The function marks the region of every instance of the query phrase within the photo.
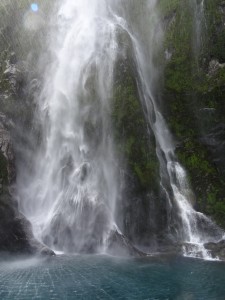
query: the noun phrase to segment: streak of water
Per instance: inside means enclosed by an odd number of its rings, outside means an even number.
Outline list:
[[[154,13],[154,19],[146,18],[142,13],[142,19],[145,22],[130,22],[126,29],[130,34],[133,44],[134,53],[139,79],[139,90],[143,108],[146,113],[146,118],[155,136],[157,145],[156,149],[158,158],[160,163],[161,179],[161,185],[167,197],[168,202],[168,209],[173,216],[168,223],[168,231],[177,242],[186,243],[197,245],[191,249],[191,255],[198,257],[209,258],[209,254],[204,248],[203,244],[209,241],[215,241],[221,238],[221,231],[215,224],[203,214],[195,211],[191,204],[194,196],[188,183],[186,174],[183,168],[179,163],[175,154],[175,145],[166,123],[160,111],[157,101],[157,82],[160,74],[154,63],[155,52],[163,45],[161,43],[163,34],[160,25],[160,21],[157,15],[156,4],[155,0],[150,2],[146,2],[144,11],[152,10]],[[200,5],[202,9],[203,1],[202,1]],[[187,251],[185,249],[185,254],[188,255]],[[126,19],[129,21],[129,15]],[[149,23],[145,20],[150,20]]]

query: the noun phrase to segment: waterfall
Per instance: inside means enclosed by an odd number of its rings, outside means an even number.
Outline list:
[[[205,1],[203,0],[198,1],[194,0],[191,0],[191,6],[194,12],[194,23],[193,42],[193,50],[197,60],[198,60],[201,49],[203,45],[203,38],[204,28],[206,28],[205,12],[204,11]]]
[[[136,62],[136,67],[139,75],[139,88],[140,96],[147,121],[153,132],[156,139],[156,150],[160,165],[161,181],[160,185],[167,198],[168,204],[168,212],[172,217],[169,222],[168,227],[168,232],[178,241],[184,244],[184,254],[196,257],[202,257],[207,258],[209,254],[204,248],[203,244],[209,241],[215,241],[221,233],[215,224],[203,214],[195,211],[192,206],[193,194],[187,180],[187,176],[185,170],[180,164],[175,154],[175,144],[171,134],[157,104],[157,83],[160,75],[154,64],[154,55],[161,45],[162,36],[162,32],[159,19],[155,13],[153,24],[144,24],[148,28],[154,25],[153,29],[150,34],[146,35],[141,26],[135,26],[133,23],[132,34],[132,38]],[[152,1],[148,3],[155,12],[156,1]],[[193,247],[186,246],[187,244],[196,245]],[[147,18],[142,17],[146,23]],[[149,11],[146,7],[144,11]],[[157,47],[156,40],[159,45]]]
[[[111,126],[109,118],[111,91],[114,65],[117,51],[116,28],[109,15],[107,1],[68,0],[62,2],[55,20],[53,21],[55,25],[52,33],[50,47],[52,62],[45,75],[45,83],[39,101],[39,116],[42,123],[43,138],[40,147],[35,155],[34,162],[34,172],[21,189],[21,209],[32,222],[35,236],[55,250],[74,252],[96,251],[103,244],[107,234],[114,225],[114,207],[118,191],[116,163],[114,155],[114,147],[111,135]]]
[[[69,252],[102,252],[111,231],[118,230],[115,218],[115,210],[121,191],[118,160],[116,154],[112,131],[110,116],[113,93],[114,69],[119,54],[122,50],[119,45],[118,32],[122,29],[130,37],[137,77],[137,83],[142,107],[149,127],[156,139],[156,152],[160,164],[161,188],[164,193],[169,222],[167,232],[175,242],[201,245],[193,254],[201,252],[202,257],[206,255],[202,245],[213,237],[205,233],[203,224],[213,223],[202,214],[195,211],[191,203],[192,194],[185,171],[176,158],[174,141],[158,104],[158,95],[160,72],[154,62],[157,52],[162,48],[163,32],[157,12],[157,0],[149,0],[144,2],[115,0],[65,0],[59,5],[57,16],[53,17],[53,24],[49,42],[50,62],[46,67],[43,87],[39,97],[37,117],[42,127],[42,137],[38,146],[32,157],[33,168],[31,174],[19,177],[17,181],[18,196],[21,210],[32,223],[35,236],[54,250]]]

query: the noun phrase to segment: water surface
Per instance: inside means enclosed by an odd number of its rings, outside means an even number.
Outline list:
[[[159,300],[163,299],[192,300],[200,299],[209,300],[225,300],[225,264],[220,262],[204,261],[184,258],[134,259],[122,259],[105,256],[65,256],[64,255],[55,257],[48,260],[41,260],[36,258],[20,260],[16,259],[8,261],[0,261],[0,299],[3,300],[49,299],[144,299]]]

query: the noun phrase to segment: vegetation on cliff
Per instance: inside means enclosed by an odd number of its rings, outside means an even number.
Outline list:
[[[224,194],[225,190],[224,177],[224,166],[225,160],[223,156],[224,142],[224,111],[225,69],[223,64],[224,60],[225,44],[223,37],[225,30],[224,22],[225,16],[225,9],[223,1],[199,1],[195,3],[191,1],[173,1],[173,5],[169,5],[166,1],[160,0],[160,6],[163,16],[163,21],[166,27],[164,44],[165,58],[165,74],[164,101],[167,113],[167,120],[173,133],[177,140],[177,153],[178,157],[189,173],[189,180],[196,194],[196,209],[213,217],[221,226],[225,227],[225,201]],[[195,24],[201,20],[201,28]],[[200,11],[200,5],[204,5],[204,10]]]

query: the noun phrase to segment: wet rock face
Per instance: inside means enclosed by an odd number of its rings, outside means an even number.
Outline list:
[[[208,75],[212,77],[213,76],[221,69],[223,69],[225,66],[224,62],[223,64],[220,64],[218,60],[214,59],[210,61],[209,66],[209,70]]]
[[[34,237],[32,231],[32,227],[29,221],[20,213],[18,211],[11,199],[10,195],[1,195],[0,198],[0,252],[8,252],[18,254],[38,254],[42,256],[50,256],[55,255],[53,251],[44,245],[38,242]]]
[[[8,128],[12,126],[13,124],[6,117],[6,116],[0,113],[0,150],[2,158],[2,164],[5,159],[5,165],[6,169],[5,170],[3,166],[2,175],[5,179],[4,179],[6,184],[7,183],[11,184],[15,179],[15,173],[16,175],[15,168],[15,158],[11,143],[10,134]]]
[[[17,205],[10,194],[9,189],[9,185],[12,184],[16,177],[15,166],[15,158],[10,137],[10,133],[8,129],[12,124],[4,114],[0,114],[0,251],[16,253],[36,254],[45,255],[52,255],[55,253],[37,241],[35,239],[32,232],[32,228],[30,223],[18,210]]]
[[[224,155],[225,151],[225,123],[221,123],[216,126],[206,135],[202,138],[202,141],[207,147],[210,151],[212,155],[213,159],[214,162],[221,174],[225,175],[225,159]]]
[[[171,23],[165,29],[165,44],[164,48],[165,56],[164,60],[165,66],[165,82],[163,94],[163,103],[165,107],[165,117],[172,133],[177,143],[176,153],[180,163],[184,166],[188,174],[188,178],[196,197],[195,209],[211,217],[220,227],[225,228],[225,207],[224,192],[225,160],[224,156],[225,146],[225,114],[224,95],[225,87],[224,83],[225,67],[224,45],[225,27],[224,23],[225,13],[223,0],[211,1],[204,1],[204,21],[201,26],[201,44],[197,45],[195,38],[197,36],[196,15],[187,1],[174,1],[174,5],[168,5],[168,1],[160,1],[161,12],[166,20],[176,12]],[[198,5],[202,1],[194,1]],[[194,49],[199,46],[198,52]],[[179,29],[185,30],[185,34]]]
[[[123,256],[128,257],[126,256],[137,257],[145,257],[148,255],[138,249],[122,234],[115,230],[116,231],[112,231],[109,237],[108,242],[107,253],[117,256]]]
[[[216,243],[211,242],[204,245],[207,250],[209,251],[213,258],[219,258],[221,260],[225,260],[225,240],[221,240],[220,242]]]

